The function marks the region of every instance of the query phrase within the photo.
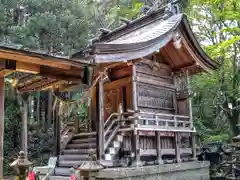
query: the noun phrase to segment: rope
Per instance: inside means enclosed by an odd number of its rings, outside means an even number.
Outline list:
[[[104,78],[102,77],[105,76],[105,78],[109,78],[108,77],[106,73],[107,70],[106,69],[102,72],[99,72],[99,75],[97,76],[93,82],[93,83],[90,88],[86,91],[82,93],[83,95],[81,99],[77,100],[66,100],[61,98],[57,96],[53,90],[52,91],[53,96],[54,96],[57,101],[62,102],[68,104],[72,104],[80,102],[82,103],[84,102],[84,98],[90,98],[88,97],[92,95],[92,92],[93,90],[100,78]]]
[[[55,98],[55,100],[53,106],[53,110],[55,110],[57,104],[60,103],[60,107],[61,111],[59,111],[59,114],[64,114],[60,112],[68,111],[66,116],[70,116],[69,115],[74,107],[72,105],[76,104],[77,108],[82,106],[86,99],[87,101],[87,107],[89,108],[91,103],[90,103],[91,101],[93,89],[94,89],[100,79],[103,79],[108,78],[107,73],[107,67],[103,72],[99,72],[98,76],[95,78],[90,88],[88,88],[84,93],[83,91],[81,99],[75,100],[66,100],[62,98],[57,96],[53,90],[52,93]],[[93,131],[92,130],[91,126],[92,122],[92,118],[89,118],[89,120],[87,124],[89,132]],[[65,105],[65,107],[63,106],[61,105]],[[65,109],[66,107],[67,109],[67,110]]]

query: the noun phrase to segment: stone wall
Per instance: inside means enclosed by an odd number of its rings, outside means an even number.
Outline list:
[[[141,167],[129,168],[107,169],[105,169],[98,173],[96,180],[113,180],[111,179],[117,180],[209,180],[209,163],[207,162],[183,162],[185,163],[171,164],[167,164],[155,166]]]

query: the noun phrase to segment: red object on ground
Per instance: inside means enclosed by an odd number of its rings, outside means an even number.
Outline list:
[[[70,180],[75,180],[75,174],[73,174],[70,176]]]
[[[28,180],[35,180],[35,175],[34,171],[30,171],[28,174]]]

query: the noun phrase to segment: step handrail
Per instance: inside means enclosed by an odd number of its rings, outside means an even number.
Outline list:
[[[110,125],[107,121],[106,126],[104,129],[104,151],[105,151],[112,141],[116,135],[116,132],[117,134],[119,127],[120,129],[120,125],[118,123],[117,126],[113,129],[114,125],[116,125],[116,122],[117,124],[121,119],[122,115],[118,113],[114,113],[110,115],[108,119],[108,120],[111,119],[117,115],[117,116],[111,123]],[[106,135],[110,134],[108,133],[111,132],[111,134],[109,137]],[[111,130],[114,130],[112,132],[111,131]],[[105,129],[106,127],[106,131]]]
[[[120,128],[120,125],[117,125],[108,139],[105,143],[104,146],[104,152],[106,150],[112,141],[114,137],[115,137],[117,133]]]
[[[109,123],[112,118],[117,116],[118,118],[120,115],[120,113],[112,113],[105,122],[104,125],[104,130],[108,124],[108,121]]]
[[[117,134],[121,126],[120,122],[125,122],[129,121],[129,119],[124,117],[127,116],[132,116],[132,113],[134,112],[124,112],[122,113],[113,113],[109,116],[107,120],[104,124],[104,151],[106,150]],[[110,122],[112,123],[109,123],[109,121],[114,117],[116,118]],[[111,132],[110,136],[108,138],[108,134]],[[134,119],[130,119],[131,122]],[[116,128],[113,128],[114,127]]]

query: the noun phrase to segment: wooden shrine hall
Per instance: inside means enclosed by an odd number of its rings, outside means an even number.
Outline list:
[[[81,123],[72,128],[76,131],[65,131],[64,138],[64,144],[59,151],[57,164],[51,175],[60,176],[66,176],[70,175],[69,168],[81,165],[87,158],[87,149],[96,149],[99,161],[106,167],[113,167],[120,166],[117,162],[121,148],[130,151],[137,165],[142,165],[150,163],[161,164],[168,162],[192,161],[196,159],[195,134],[195,129],[193,125],[190,94],[189,77],[201,72],[209,72],[217,68],[218,64],[209,58],[201,48],[191,29],[186,16],[182,14],[175,14],[164,9],[160,9],[133,21],[124,21],[124,25],[114,30],[101,29],[102,34],[84,51],[75,54],[69,59],[59,58],[46,55],[8,48],[0,47],[1,68],[0,91],[0,102],[1,123],[4,120],[4,77],[12,72],[23,72],[17,74],[16,88],[21,92],[51,89],[64,91],[67,87],[85,83],[84,76],[84,67],[91,67],[93,71],[91,78],[93,83],[88,87],[93,87],[91,101],[89,105],[88,118],[91,128],[81,129]],[[3,141],[3,122],[1,128],[0,141]],[[1,146],[0,153],[4,151]],[[0,170],[0,178],[2,174]]]
[[[77,53],[72,58],[77,60],[84,58],[90,59],[101,68],[107,67],[108,78],[102,78],[93,95],[92,102],[92,118],[95,123],[94,127],[98,135],[98,149],[99,157],[110,166],[114,166],[114,161],[119,148],[129,149],[133,154],[137,163],[144,162],[153,157],[154,161],[160,164],[166,161],[178,162],[196,159],[195,138],[195,129],[193,125],[189,83],[189,76],[202,72],[209,72],[217,68],[218,65],[206,55],[195,38],[185,15],[165,11],[165,9],[161,9],[157,11],[139,18],[133,21],[125,22],[124,25],[112,31],[103,30],[103,33],[99,37],[95,39],[88,51]]]

